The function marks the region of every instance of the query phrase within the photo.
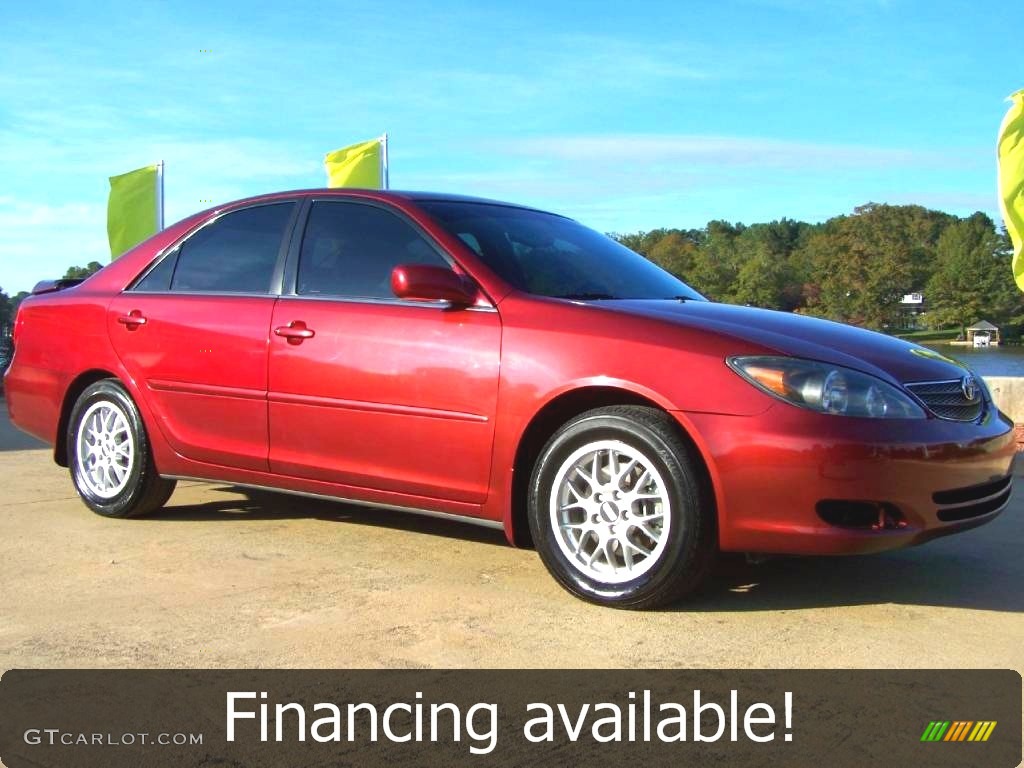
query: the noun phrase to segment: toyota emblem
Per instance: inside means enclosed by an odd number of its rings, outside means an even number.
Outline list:
[[[976,399],[977,391],[977,385],[973,375],[966,375],[961,381],[961,387],[964,397],[969,401],[973,401]]]

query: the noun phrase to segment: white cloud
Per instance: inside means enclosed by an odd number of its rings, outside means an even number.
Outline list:
[[[73,227],[93,222],[98,213],[104,213],[103,209],[97,206],[80,203],[71,203],[55,205],[32,203],[18,200],[10,196],[0,197],[0,232],[4,233],[4,240],[7,240],[7,233],[20,231],[37,227]]]
[[[730,72],[713,52],[695,44],[669,44],[646,41],[642,44],[612,36],[574,33],[559,36],[555,43],[539,50],[537,55],[555,82],[569,73],[580,84],[588,86],[599,83],[603,86],[610,84],[627,85],[633,88],[649,85],[651,80],[669,80],[682,81],[720,79]]]
[[[937,148],[925,150],[734,136],[621,134],[604,136],[559,135],[481,139],[461,149],[471,156],[456,172],[440,164],[411,176],[395,174],[402,187],[450,191],[520,202],[565,213],[600,229],[624,231],[662,226],[702,226],[710,219],[743,217],[747,222],[792,216],[819,220],[842,213],[869,200],[891,200],[899,193],[905,202],[924,202],[913,197],[913,191],[953,166],[973,168],[989,159],[986,152]],[[816,199],[820,216],[794,206],[793,200]],[[935,200],[935,205],[961,207],[962,199]],[[893,176],[906,181],[907,189],[893,190]]]
[[[94,259],[103,262],[109,257],[105,229],[106,213],[103,205],[74,202],[54,205],[15,199],[9,195],[0,198],[0,285],[9,296],[21,290],[29,290],[38,280],[62,276],[69,266],[82,265]]]
[[[451,150],[469,155],[457,171],[425,160],[425,168],[412,175],[395,172],[395,179],[402,187],[462,192],[550,205],[568,201],[573,205],[604,205],[623,198],[647,200],[652,195],[672,196],[727,190],[738,196],[756,189],[834,187],[839,177],[848,185],[865,178],[899,169],[909,174],[969,161],[969,156],[950,152],[821,143],[735,136],[622,134],[602,136],[539,136],[521,139],[503,138],[481,139]],[[438,157],[447,155],[442,147]]]
[[[796,171],[806,169],[885,167],[956,162],[959,158],[946,152],[784,140],[756,137],[702,135],[651,135],[624,134],[596,136],[547,136],[522,139],[501,139],[485,142],[480,146],[502,154],[549,161],[558,161],[646,166],[685,162],[719,166],[731,166],[785,168]]]

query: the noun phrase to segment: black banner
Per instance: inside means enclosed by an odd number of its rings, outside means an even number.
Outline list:
[[[58,671],[12,670],[0,680],[0,759],[7,768],[86,766],[446,766],[563,766],[618,764],[655,766],[720,765],[848,766],[979,766],[1009,768],[1021,763],[1021,675],[1009,670],[770,671],[728,670],[459,671],[217,670]]]

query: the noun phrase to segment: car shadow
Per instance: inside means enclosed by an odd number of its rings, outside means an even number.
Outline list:
[[[173,501],[157,513],[146,516],[152,520],[197,521],[235,521],[242,517],[248,520],[314,519],[398,530],[434,536],[440,536],[499,546],[508,546],[502,531],[465,523],[396,510],[382,509],[270,491],[227,485],[213,487],[216,491],[238,494],[237,498],[194,504],[174,505]]]
[[[673,612],[763,612],[879,604],[948,607],[1005,612],[1024,612],[1024,558],[1020,553],[1020,542],[1024,541],[1024,495],[1013,499],[1008,509],[990,525],[909,549],[872,555],[835,557],[775,557],[753,565],[742,555],[722,554],[708,583],[696,596],[662,610]],[[493,546],[508,546],[501,531],[413,514],[228,485],[214,487],[237,496],[231,499],[167,507],[148,519],[184,521],[314,519],[453,538]]]
[[[7,415],[7,407],[1,392],[0,394],[0,452],[30,450],[47,448],[46,444],[16,428],[10,421]]]
[[[872,555],[837,557],[779,557],[757,564],[749,564],[743,556],[723,556],[708,584],[697,596],[666,610],[681,612],[740,612],[777,611],[878,604],[947,607],[1006,612],[1024,612],[1024,568],[1019,557],[1011,555],[987,556],[985,550],[998,549],[997,542],[986,540],[981,530],[911,549]]]

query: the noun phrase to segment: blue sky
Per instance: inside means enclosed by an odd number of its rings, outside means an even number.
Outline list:
[[[527,203],[566,213],[602,231],[702,226],[711,218],[751,223],[785,216],[817,222],[866,202],[917,203],[962,215],[981,209],[996,217],[994,144],[1007,95],[1024,86],[1017,32],[1004,3],[807,0],[723,0],[707,2],[348,2],[190,1],[0,3],[0,286],[10,294],[76,264],[109,259],[105,231],[106,177],[164,159],[168,222],[217,203],[259,192],[324,185],[323,153],[340,146],[389,132],[392,188],[461,192]]]

